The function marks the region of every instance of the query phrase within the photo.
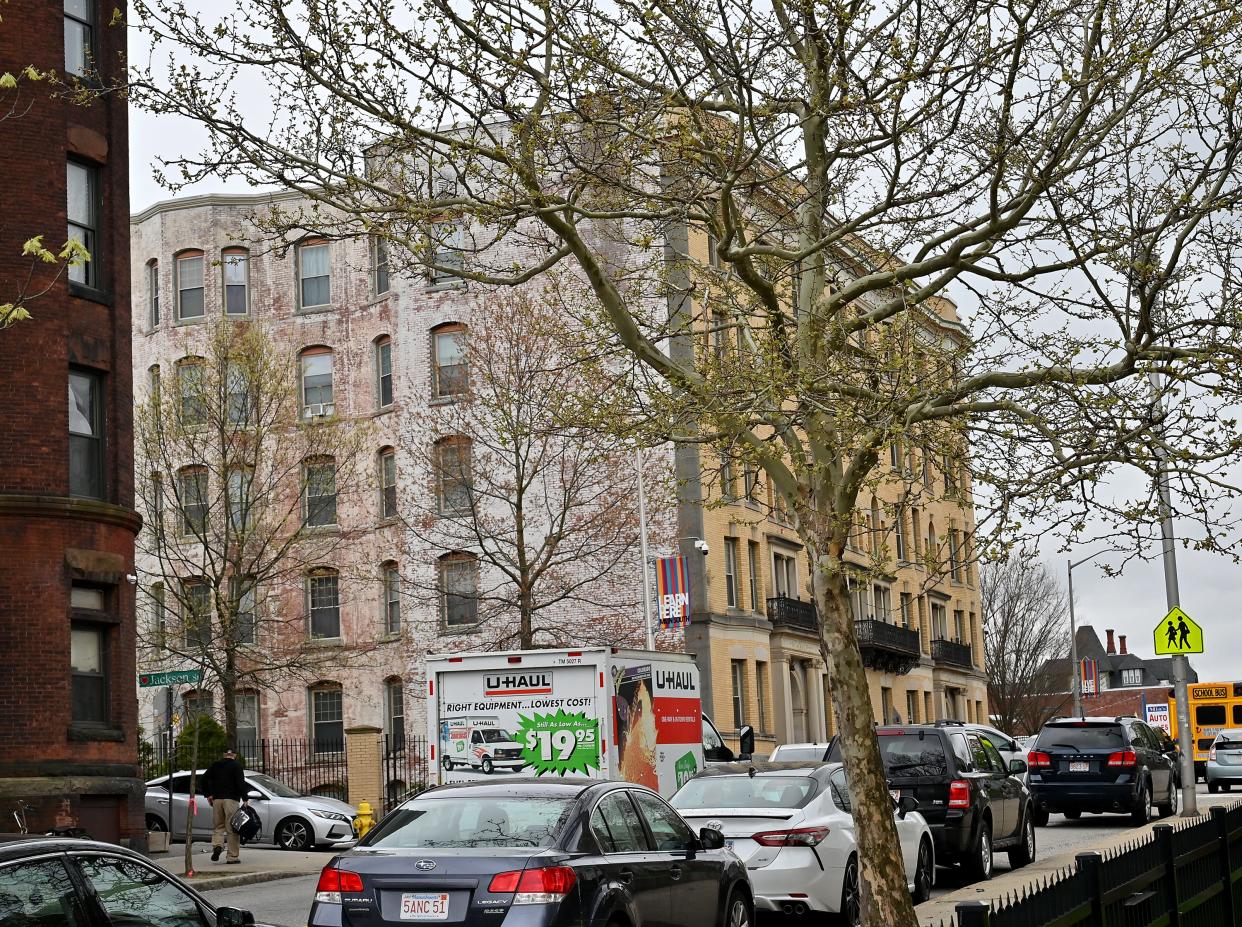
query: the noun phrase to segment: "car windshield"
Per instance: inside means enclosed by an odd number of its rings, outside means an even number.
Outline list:
[[[786,761],[802,761],[806,760],[823,761],[827,752],[826,746],[782,746],[777,748],[773,755],[773,760]]]
[[[512,736],[509,732],[502,729],[481,729],[479,732],[483,741],[488,743],[509,742],[513,742]]]
[[[276,797],[283,798],[292,798],[303,797],[302,794],[283,783],[265,774],[251,773],[247,777],[250,782],[256,784]]]
[[[561,823],[575,802],[573,797],[527,796],[489,798],[441,797],[416,798],[402,806],[368,833],[360,845],[373,848],[464,848],[487,847],[544,848],[551,846]]]
[[[802,808],[814,794],[814,780],[807,776],[733,776],[709,776],[690,780],[672,797],[670,804],[681,810],[707,808],[716,809],[739,808]]]
[[[881,734],[878,739],[886,770],[889,774],[910,777],[943,775],[948,770],[941,736],[927,732],[911,733]]]
[[[1121,724],[1078,724],[1076,725],[1049,725],[1042,730],[1035,746],[1040,750],[1054,749],[1075,751],[1084,750],[1115,750],[1125,746]]]

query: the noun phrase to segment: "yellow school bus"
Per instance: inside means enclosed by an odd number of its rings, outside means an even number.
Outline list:
[[[1196,779],[1205,775],[1208,751],[1216,735],[1224,728],[1242,728],[1242,681],[1195,683],[1188,686],[1190,718],[1194,748],[1194,760]],[[1176,740],[1178,736],[1175,690],[1169,690],[1170,735]]]

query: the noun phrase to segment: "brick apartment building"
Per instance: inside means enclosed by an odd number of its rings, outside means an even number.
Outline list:
[[[53,279],[53,268],[37,266],[26,292],[48,290],[27,305],[32,318],[0,332],[0,461],[0,543],[7,561],[0,569],[0,805],[6,821],[19,800],[34,806],[28,820],[31,829],[80,825],[97,837],[145,847],[142,784],[137,777],[137,725],[135,697],[133,551],[140,520],[133,508],[127,113],[124,96],[111,93],[85,106],[52,94],[48,83],[23,81],[3,95],[0,143],[9,154],[0,183],[0,302],[12,301],[27,284],[33,259],[22,256],[22,242],[37,235],[54,251],[70,236],[82,242],[93,258]],[[124,81],[125,26],[109,26],[115,4],[13,0],[3,10],[0,72],[18,73],[27,66],[109,86]]]

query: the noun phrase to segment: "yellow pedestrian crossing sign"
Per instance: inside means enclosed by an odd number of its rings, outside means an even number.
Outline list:
[[[1174,607],[1160,622],[1154,630],[1155,654],[1160,655],[1172,655],[1204,652],[1202,628],[1196,623],[1179,607]]]

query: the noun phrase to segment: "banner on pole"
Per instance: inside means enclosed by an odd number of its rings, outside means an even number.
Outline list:
[[[1083,695],[1097,695],[1099,678],[1098,673],[1098,662],[1094,659],[1089,657],[1081,659],[1081,676],[1082,682],[1081,691]]]
[[[681,556],[656,559],[657,602],[658,624],[661,629],[683,627],[690,623],[690,606],[689,587],[685,559]]]

